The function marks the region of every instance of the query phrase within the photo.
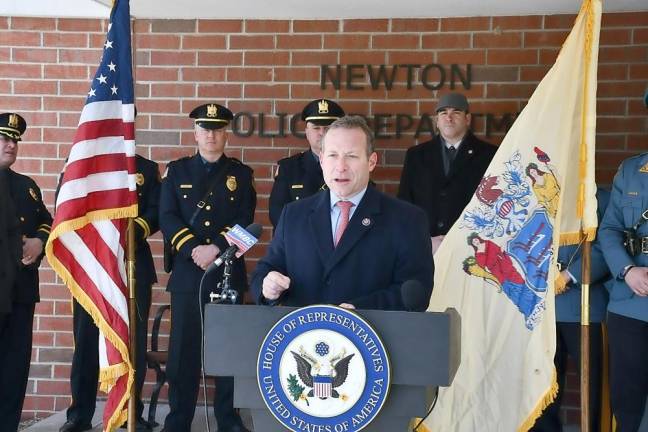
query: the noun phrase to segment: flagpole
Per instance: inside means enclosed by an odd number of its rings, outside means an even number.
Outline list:
[[[128,219],[127,240],[127,273],[129,296],[129,357],[135,373],[136,361],[135,363],[136,353],[136,346],[137,342],[136,338],[137,316],[136,293],[135,266],[135,225],[132,217]],[[130,389],[128,408],[128,432],[136,432],[136,385],[134,381]]]
[[[590,317],[589,303],[590,285],[591,277],[590,273],[591,265],[591,242],[586,240],[587,235],[581,231],[584,240],[582,254],[581,315],[581,335],[580,370],[581,400],[581,432],[589,432],[590,428],[590,406],[589,402],[590,398],[589,377],[590,363],[589,359],[590,351]]]
[[[134,376],[137,372],[137,364],[136,360],[137,346],[137,340],[136,336],[137,326],[136,280],[135,277],[135,227],[134,218],[129,218],[128,222],[127,249],[127,271],[129,295],[129,345],[130,349],[129,356],[133,368]],[[137,420],[136,411],[136,401],[137,388],[136,379],[134,379],[130,389],[128,408],[128,415],[127,432],[136,432],[136,424]],[[135,19],[131,18],[131,55],[134,59],[136,50],[135,31]],[[132,61],[132,66],[133,87],[135,91],[137,61]],[[133,103],[135,107],[135,92],[133,93]],[[135,114],[132,121],[136,122]]]

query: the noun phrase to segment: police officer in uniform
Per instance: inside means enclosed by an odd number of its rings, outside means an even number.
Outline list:
[[[410,148],[406,154],[399,187],[398,197],[421,207],[428,216],[433,252],[437,250],[446,234],[457,219],[472,197],[495,153],[497,148],[479,139],[469,130],[471,119],[468,102],[465,96],[459,93],[449,93],[441,96],[436,108],[436,123],[439,133],[431,140]]]
[[[19,266],[20,259],[22,255],[22,239],[21,239],[19,222],[17,218],[14,204],[9,191],[7,175],[7,169],[0,169],[0,200],[3,204],[0,208],[0,279],[3,283],[0,287],[0,328],[2,328],[4,319],[11,311],[13,290],[13,286]]]
[[[617,432],[635,432],[639,430],[648,394],[648,152],[624,160],[614,178],[610,203],[599,230],[599,234],[604,256],[614,280],[610,294],[607,319],[609,336],[611,406],[617,423]],[[648,92],[644,98],[648,108]]]
[[[13,284],[11,310],[0,323],[0,392],[0,431],[14,431],[18,429],[28,379],[31,355],[33,319],[35,303],[39,301],[39,280],[38,269],[44,254],[44,250],[51,228],[52,218],[43,202],[41,192],[36,183],[29,177],[15,172],[9,168],[16,160],[18,149],[18,143],[26,129],[26,122],[20,115],[13,113],[0,114],[0,169],[5,172],[9,193],[18,216],[22,243],[20,266]],[[7,205],[2,201],[1,206]]]
[[[201,364],[201,311],[198,305],[206,303],[210,292],[214,291],[222,276],[222,267],[207,274],[201,290],[201,279],[209,265],[229,246],[223,233],[236,224],[246,228],[253,220],[256,203],[252,169],[235,159],[225,155],[224,151],[228,136],[227,127],[233,117],[232,111],[214,102],[196,107],[189,116],[194,119],[194,133],[198,148],[197,154],[169,163],[166,175],[163,180],[160,207],[160,226],[173,254],[172,269],[167,289],[171,294],[171,325],[167,369],[170,411],[165,421],[165,430],[175,432],[189,431],[195,410],[199,388]],[[214,410],[220,432],[246,431],[237,412],[233,409],[233,377],[217,377]],[[247,287],[246,268],[242,257],[234,261],[232,272],[232,284],[239,292],[238,302],[242,301],[242,293]]]
[[[301,113],[301,119],[306,122],[305,133],[310,149],[279,161],[272,190],[269,199],[269,214],[272,225],[276,228],[283,208],[287,203],[313,195],[325,186],[319,159],[321,147],[320,141],[325,131],[332,122],[345,115],[344,110],[335,102],[325,99],[317,99],[306,105]]]
[[[157,163],[136,154],[136,180],[138,196],[138,217],[134,219],[135,237],[135,270],[137,315],[136,330],[137,348],[135,364],[135,380],[137,399],[137,430],[149,430],[153,427],[141,417],[144,407],[140,397],[146,374],[146,358],[148,323],[152,286],[157,280],[155,268],[150,248],[147,239],[158,230],[159,204],[161,181]],[[92,318],[78,302],[73,300],[73,328],[75,345],[70,376],[72,402],[67,411],[67,420],[60,429],[60,432],[73,432],[91,429],[91,421],[95,411],[99,369],[98,344],[99,332]]]

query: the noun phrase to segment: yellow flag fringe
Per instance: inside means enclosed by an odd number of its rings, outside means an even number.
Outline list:
[[[129,360],[129,349],[106,321],[96,306],[85,292],[79,285],[63,264],[58,260],[53,252],[53,241],[61,235],[82,228],[91,222],[116,218],[127,218],[137,214],[137,204],[129,207],[93,212],[85,216],[59,225],[52,233],[46,245],[47,256],[51,267],[68,287],[74,299],[85,309],[106,339],[116,347],[122,357]],[[134,382],[134,370],[130,362],[113,365],[118,367],[102,368],[100,372],[100,390],[105,391],[114,385],[119,377],[128,374],[125,394],[118,405],[125,408],[116,410],[105,426],[105,430],[112,430],[122,425],[127,420],[127,411],[126,402],[130,396],[130,390]]]
[[[554,367],[552,377],[552,382],[550,387],[547,391],[541,398],[536,407],[518,429],[518,432],[527,432],[535,424],[536,420],[540,417],[542,413],[555,399],[558,393],[557,373]]]

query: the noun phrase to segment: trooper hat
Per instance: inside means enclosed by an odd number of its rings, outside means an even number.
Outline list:
[[[209,103],[207,104],[201,105],[192,110],[189,117],[194,119],[195,123],[201,127],[207,129],[219,129],[228,125],[233,118],[233,113],[227,108],[221,105],[214,103]]]
[[[469,111],[469,105],[467,100],[465,96],[460,93],[453,92],[442,95],[437,105],[436,112],[438,112],[446,108],[452,108],[468,113]]]
[[[326,99],[318,99],[312,101],[304,107],[301,115],[301,119],[306,122],[311,122],[320,126],[327,126],[337,119],[346,116],[344,111],[336,102]]]
[[[18,114],[14,113],[2,113],[0,116],[0,134],[4,135],[16,142],[21,140],[21,135],[25,132],[27,124],[23,117]]]

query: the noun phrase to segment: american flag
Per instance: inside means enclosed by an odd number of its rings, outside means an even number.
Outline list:
[[[134,128],[134,97],[132,71],[129,0],[115,0],[111,13],[101,62],[91,84],[57,195],[55,218],[46,251],[49,263],[67,285],[75,298],[93,318],[100,331],[100,388],[108,394],[103,420],[104,430],[112,430],[124,423],[127,417],[126,404],[133,381],[133,370],[129,357],[129,325],[126,276],[124,258],[127,218],[137,216],[137,206]]]

